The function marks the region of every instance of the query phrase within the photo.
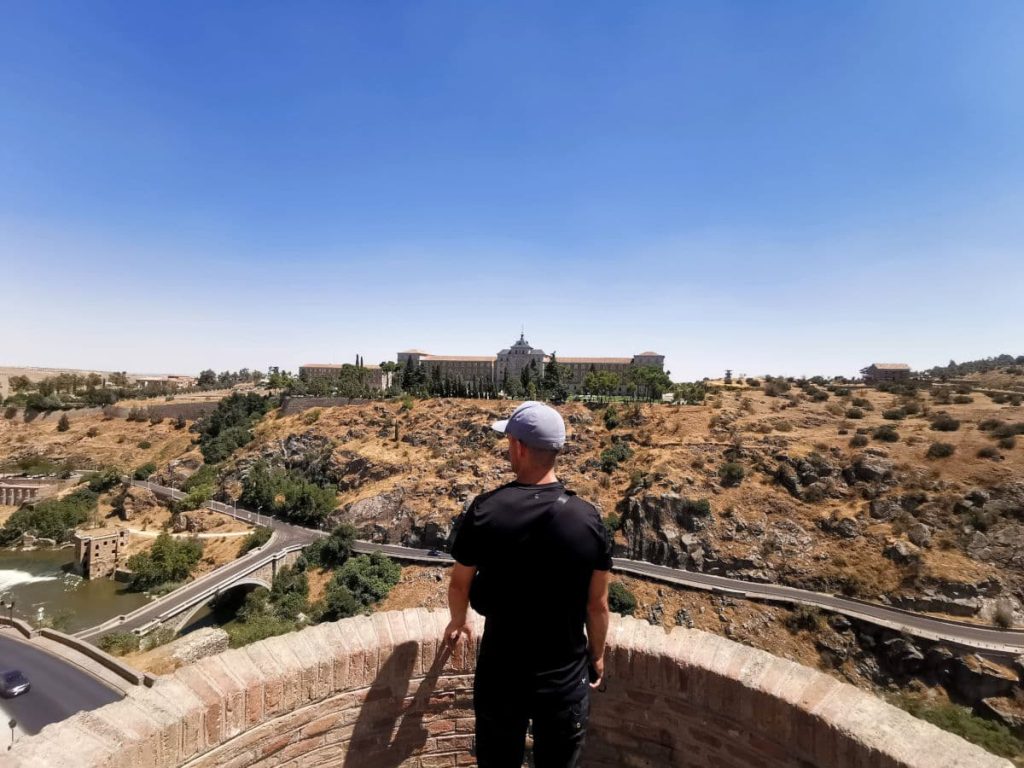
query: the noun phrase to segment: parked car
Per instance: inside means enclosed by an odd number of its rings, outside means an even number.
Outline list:
[[[428,555],[434,557],[439,557],[443,556],[443,553],[439,550],[435,548],[436,549],[433,549],[429,550]]]
[[[0,695],[6,698],[11,698],[25,693],[29,691],[31,686],[29,681],[19,670],[0,671]]]

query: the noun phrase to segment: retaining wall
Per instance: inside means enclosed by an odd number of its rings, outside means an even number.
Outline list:
[[[417,608],[324,624],[203,659],[112,705],[76,715],[18,743],[9,755],[14,767],[193,768],[301,768],[325,765],[353,768],[384,768],[471,765],[473,721],[471,687],[476,644],[461,642],[453,656],[437,652],[448,614]],[[592,719],[583,765],[593,768],[616,766],[730,768],[1010,768],[1011,764],[824,674],[705,632],[678,628],[669,633],[639,620],[614,620],[609,635],[608,692],[594,695]]]
[[[288,416],[314,408],[325,408],[368,403],[368,399],[339,397],[290,397],[284,399],[281,408],[281,416]]]

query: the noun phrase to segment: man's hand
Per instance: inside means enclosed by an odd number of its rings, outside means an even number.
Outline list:
[[[600,657],[595,659],[591,658],[590,663],[597,675],[597,679],[590,683],[590,687],[592,690],[596,690],[600,688],[604,681],[604,659],[603,655]]]
[[[465,622],[457,622],[452,619],[447,626],[444,633],[444,646],[451,651],[454,651],[459,639],[460,635],[465,635],[468,641],[472,636],[472,631],[470,625]]]

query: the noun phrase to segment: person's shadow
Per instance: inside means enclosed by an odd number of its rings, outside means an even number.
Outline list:
[[[344,768],[366,768],[369,764],[376,768],[396,768],[424,746],[430,734],[423,721],[425,714],[445,711],[451,704],[450,700],[430,701],[451,651],[441,643],[429,668],[409,703],[405,700],[420,646],[413,641],[396,646],[391,655],[381,667],[364,700],[345,755]]]

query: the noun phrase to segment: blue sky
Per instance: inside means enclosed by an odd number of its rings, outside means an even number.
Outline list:
[[[357,352],[374,363],[410,346],[447,354],[489,354],[513,341],[523,323],[532,344],[569,356],[662,352],[676,380],[722,373],[851,374],[870,361],[905,361],[917,367],[1001,353],[1023,354],[1024,220],[1024,4],[1017,2],[814,2],[361,3],[65,2],[7,4],[0,30],[0,207],[0,363],[177,372],[351,360]]]

